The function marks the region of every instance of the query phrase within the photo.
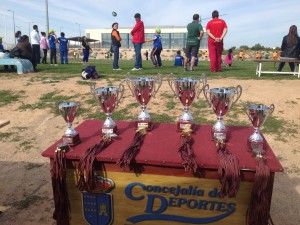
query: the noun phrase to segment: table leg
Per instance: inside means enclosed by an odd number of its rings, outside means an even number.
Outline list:
[[[298,64],[298,78],[300,78],[300,64]]]
[[[258,77],[262,76],[261,75],[262,63],[260,61],[259,66]]]
[[[259,63],[257,63],[256,70],[256,75],[260,74],[258,73],[259,67]]]

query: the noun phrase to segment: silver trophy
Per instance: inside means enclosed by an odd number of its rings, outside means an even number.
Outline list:
[[[138,128],[150,128],[151,124],[151,118],[146,108],[152,96],[155,97],[155,95],[158,91],[162,83],[162,79],[161,76],[154,76],[152,77],[139,77],[135,78],[131,77],[132,78],[126,78],[126,82],[133,95],[140,104],[142,110],[138,116],[138,122],[137,124]]]
[[[102,109],[106,114],[107,117],[103,124],[102,130],[102,134],[113,137],[114,136],[116,136],[117,128],[116,124],[112,119],[111,117],[113,112],[120,102],[121,98],[123,97],[124,91],[124,87],[121,83],[119,86],[112,86],[102,87],[96,88],[94,83],[91,86],[91,91],[100,105]]]
[[[180,117],[178,121],[178,129],[181,130],[188,124],[190,125],[190,128],[193,124],[193,119],[192,115],[189,110],[189,108],[193,101],[196,96],[198,99],[200,94],[207,82],[207,79],[205,74],[198,78],[187,77],[181,78],[170,78],[168,79],[168,83],[175,95],[180,101],[183,105],[184,107],[184,111],[182,115]]]
[[[69,144],[67,145],[73,146],[79,143],[80,143],[79,133],[72,127],[72,122],[74,121],[76,114],[78,108],[80,104],[77,102],[64,102],[60,104],[59,105],[59,110],[64,119],[67,123],[67,130],[66,130],[64,135],[63,136],[63,140],[64,144]]]
[[[263,149],[264,140],[261,134],[259,129],[264,123],[267,117],[273,113],[275,107],[272,103],[270,106],[268,106],[261,104],[249,104],[246,109],[246,113],[248,116],[254,128],[254,132],[249,138],[249,143],[252,150],[256,155],[262,155],[264,154]]]
[[[241,96],[242,92],[242,87],[239,85],[235,87],[227,87],[215,88],[209,89],[209,85],[207,84],[204,88],[204,94],[209,106],[211,106],[214,112],[217,116],[217,121],[214,125],[212,131],[213,135],[213,139],[217,141],[223,141],[227,140],[228,136],[227,133],[227,129],[225,125],[223,120],[223,116],[229,111],[233,104],[235,104]]]

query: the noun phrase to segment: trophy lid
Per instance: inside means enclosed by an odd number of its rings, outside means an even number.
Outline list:
[[[110,93],[115,93],[119,91],[119,87],[115,86],[105,86],[107,87],[103,87],[95,88],[95,93],[98,95],[106,95]]]
[[[222,87],[218,88],[212,88],[208,91],[215,94],[235,94],[236,88],[234,87]]]

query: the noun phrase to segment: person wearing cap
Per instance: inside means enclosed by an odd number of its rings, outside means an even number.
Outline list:
[[[34,69],[36,70],[36,65],[40,63],[40,38],[39,34],[38,27],[37,25],[33,25],[33,29],[30,34],[32,50],[32,57],[33,57],[32,61]]]
[[[153,48],[151,52],[150,57],[152,62],[155,67],[161,67],[162,65],[161,60],[161,56],[160,56],[162,49],[162,43],[161,38],[162,40],[160,33],[161,35],[161,30],[160,28],[156,28],[155,33],[152,40],[153,42]]]
[[[57,40],[54,30],[50,30],[49,33],[48,39],[50,50],[50,63],[52,66],[54,62],[54,65],[57,65],[57,55],[56,46]]]
[[[121,46],[121,41],[122,39],[119,33],[118,28],[118,23],[116,22],[115,21],[112,25],[111,39],[111,43],[112,51],[114,55],[113,62],[113,70],[121,70],[121,68],[119,68],[119,57],[120,59],[119,49]]]
[[[193,17],[193,21],[187,25],[187,32],[188,30],[187,36],[187,40],[186,49],[185,54],[186,52],[185,65],[185,69],[193,72],[193,68],[195,64],[195,61],[197,57],[200,44],[200,41],[203,35],[203,28],[201,24],[200,23],[200,18],[199,14],[194,14]]]
[[[61,36],[57,39],[59,44],[60,54],[60,60],[61,64],[68,64],[68,40],[69,39],[65,38],[65,33],[63,32],[61,32]]]
[[[212,13],[212,20],[209,21],[206,26],[207,35],[209,36],[208,39],[208,46],[210,62],[210,71],[213,72],[221,72],[222,70],[222,66],[221,68],[222,62],[223,41],[223,40],[227,32],[227,25],[225,21],[221,19],[219,19],[219,12],[215,9]]]
[[[132,38],[132,42],[134,46],[135,54],[135,64],[133,69],[131,70],[141,70],[142,68],[142,57],[141,52],[142,46],[145,41],[144,24],[142,20],[141,19],[141,15],[138,13],[137,12],[134,16],[136,23],[134,27],[131,31]]]

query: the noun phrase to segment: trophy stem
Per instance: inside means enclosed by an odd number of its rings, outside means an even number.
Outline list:
[[[214,124],[213,129],[213,139],[217,141],[225,141],[227,138],[227,130],[224,123],[223,118],[223,116],[217,116],[217,122]]]
[[[67,122],[67,126],[69,130],[70,129],[72,128],[72,123],[71,122]]]

